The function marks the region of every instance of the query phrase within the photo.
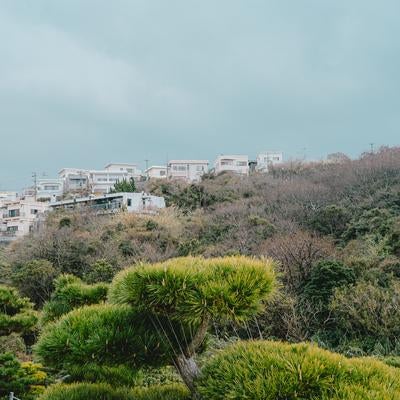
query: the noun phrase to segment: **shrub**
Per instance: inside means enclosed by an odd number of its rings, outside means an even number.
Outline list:
[[[335,399],[392,399],[400,397],[400,372],[376,360],[368,359],[348,359],[339,355],[308,344],[301,344],[293,345],[276,342],[257,341],[259,342],[239,342],[221,351],[207,362],[197,383],[197,389],[204,398],[209,400],[230,399],[268,400],[285,399],[318,399],[322,400]]]
[[[0,354],[0,398],[9,394],[12,390],[16,396],[29,400],[36,398],[36,394],[37,394],[44,390],[44,385],[48,382],[46,373],[42,369],[42,365],[29,362],[21,363],[15,356],[10,353]]]
[[[25,336],[33,333],[37,323],[37,314],[33,309],[33,304],[25,297],[20,297],[16,289],[6,286],[0,285],[0,335],[8,335],[14,332],[20,333]]]
[[[340,288],[336,290],[330,307],[332,311],[332,315],[340,336],[363,341],[368,347],[364,350],[371,351],[374,347],[378,341],[394,343],[400,339],[400,282],[396,281],[391,281],[388,287],[381,287],[373,283],[361,281],[354,286]]]
[[[105,304],[88,306],[74,310],[63,316],[58,321],[46,325],[35,347],[36,352],[46,365],[62,370],[67,370],[85,365],[88,361],[99,365],[114,366],[124,364],[128,367],[137,369],[143,365],[158,365],[170,362],[173,339],[172,332],[168,338],[160,336],[154,328],[154,322],[150,317],[135,310],[128,306],[121,306]],[[157,321],[164,325],[166,332],[169,325],[167,321],[161,318]],[[180,332],[179,328],[175,325],[175,331]]]
[[[68,385],[60,384],[51,386],[44,394],[40,396],[38,400],[87,400],[91,399],[102,400],[182,400],[189,399],[188,390],[181,385],[174,385],[155,387],[146,389],[142,388],[131,389],[125,388],[115,388],[107,384],[76,383]]]
[[[104,283],[100,283],[93,285],[89,285],[84,283],[78,278],[72,275],[60,275],[55,281],[55,290],[52,295],[50,301],[44,304],[41,322],[44,323],[54,320],[74,309],[86,305],[96,304],[106,300],[108,289],[108,285]]]
[[[40,305],[49,298],[53,289],[53,281],[58,273],[57,271],[49,261],[38,259],[39,260],[34,260],[24,263],[18,263],[13,266],[11,278],[13,285],[15,285],[23,295],[28,296],[31,300]]]
[[[116,268],[106,260],[99,260],[90,266],[89,270],[84,274],[85,281],[91,284],[101,282],[111,282],[116,272]]]

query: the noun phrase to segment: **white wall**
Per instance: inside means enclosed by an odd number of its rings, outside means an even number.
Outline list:
[[[216,174],[226,171],[241,174],[247,175],[249,173],[248,156],[246,155],[219,155],[215,161],[214,166]]]

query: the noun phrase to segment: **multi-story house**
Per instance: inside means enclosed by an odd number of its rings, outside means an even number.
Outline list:
[[[136,164],[111,163],[105,166],[104,170],[84,170],[73,168],[64,168],[59,172],[59,176],[63,181],[63,188],[65,193],[72,192],[82,194],[87,194],[91,193],[96,194],[100,194],[109,193],[114,186],[116,182],[124,180],[129,180],[130,178],[139,179],[141,175],[141,171],[138,169]]]
[[[167,176],[167,167],[165,166],[151,166],[145,170],[145,177],[148,179],[165,179]]]
[[[257,163],[256,170],[260,172],[268,172],[269,167],[274,165],[283,163],[283,153],[281,152],[272,151],[268,151],[263,153],[258,154],[257,159]]]
[[[37,180],[36,190],[33,190],[37,200],[46,201],[55,201],[60,200],[63,194],[63,180],[58,178],[52,179],[45,178]]]
[[[208,160],[172,160],[168,162],[167,169],[167,175],[169,179],[182,180],[188,182],[187,183],[200,181],[203,175],[208,172],[208,167],[209,163]]]
[[[50,210],[65,209],[91,210],[103,214],[114,213],[122,211],[126,211],[132,213],[153,213],[160,209],[165,208],[165,201],[163,197],[155,196],[143,192],[141,193],[111,193],[98,196],[92,195],[85,197],[77,198],[51,203]]]
[[[215,161],[214,166],[214,171],[216,175],[222,172],[231,172],[239,174],[248,175],[249,173],[249,161],[247,155],[219,155]]]
[[[1,231],[0,235],[3,240],[17,238],[25,235],[33,231],[37,225],[41,216],[48,210],[48,203],[38,201],[31,197],[25,197],[23,198],[3,203],[0,209],[1,213],[0,219],[1,223]]]

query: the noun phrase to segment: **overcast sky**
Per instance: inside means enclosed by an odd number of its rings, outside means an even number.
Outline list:
[[[369,143],[392,145],[400,144],[400,1],[396,0],[178,0],[0,0],[0,189],[18,189],[31,182],[32,171],[54,177],[62,167],[101,168],[108,162],[138,162],[143,168],[145,158],[152,164],[165,163],[167,158],[200,158],[213,160],[218,153],[244,153],[254,158],[258,151],[283,150],[286,157],[320,158],[331,152],[342,151],[354,157],[369,148]]]

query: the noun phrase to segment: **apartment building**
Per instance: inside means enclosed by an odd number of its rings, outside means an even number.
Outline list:
[[[266,151],[257,155],[257,161],[256,170],[260,172],[268,172],[269,167],[279,164],[283,163],[283,154],[282,152],[270,151]]]
[[[0,232],[1,240],[4,241],[11,240],[25,235],[33,231],[37,225],[41,216],[48,210],[48,203],[38,201],[31,197],[25,197],[20,199],[16,199],[12,201],[3,202],[0,208]]]
[[[64,192],[68,192],[84,194],[100,194],[109,193],[114,186],[116,182],[124,180],[124,179],[129,180],[130,178],[139,179],[141,175],[141,173],[136,164],[114,163],[106,165],[103,170],[85,170],[73,168],[64,168],[59,173],[59,177],[63,182],[63,188]]]
[[[182,180],[188,182],[188,183],[201,181],[201,176],[208,172],[208,168],[209,164],[208,160],[172,160],[168,162],[167,169],[167,175],[169,179]]]
[[[249,173],[249,160],[247,155],[219,155],[215,161],[214,166],[214,171],[216,175],[222,172],[231,172],[239,174],[248,175]]]
[[[51,203],[49,206],[51,210],[62,209],[71,209],[86,210],[88,209],[103,214],[116,213],[122,211],[126,211],[132,213],[153,213],[160,209],[165,208],[165,201],[163,197],[155,196],[143,192],[141,193],[112,193],[101,195],[94,195]]]
[[[5,191],[0,191],[0,205],[6,202],[13,201],[15,201],[17,198],[17,192]]]
[[[167,167],[165,166],[151,166],[145,170],[145,175],[147,179],[165,179],[167,176]]]

